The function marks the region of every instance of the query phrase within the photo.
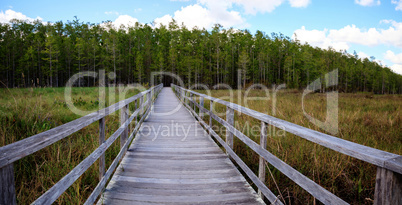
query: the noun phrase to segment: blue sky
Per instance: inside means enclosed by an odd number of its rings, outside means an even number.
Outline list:
[[[296,33],[298,39],[302,42],[307,42],[311,45],[323,48],[330,46],[337,50],[346,50],[350,53],[357,52],[360,57],[366,57],[375,56],[376,59],[396,72],[402,74],[402,0],[262,0],[171,0],[153,1],[127,0],[103,1],[80,1],[72,0],[55,3],[55,1],[1,0],[0,5],[0,22],[6,22],[13,18],[33,20],[38,18],[49,22],[73,20],[76,15],[82,22],[100,23],[107,20],[113,21],[115,25],[130,24],[135,22],[146,23],[166,24],[172,18],[190,28],[194,26],[210,28],[214,23],[219,23],[227,28],[248,29],[254,34],[258,29],[268,34],[272,32],[281,33],[294,39]]]

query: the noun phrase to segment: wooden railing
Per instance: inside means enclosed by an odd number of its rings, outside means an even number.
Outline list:
[[[34,153],[78,131],[94,122],[99,121],[99,147],[95,150],[79,164],[59,181],[36,200],[33,204],[51,204],[73,184],[95,161],[99,159],[99,177],[100,181],[87,200],[84,204],[93,204],[98,197],[117,166],[120,160],[124,155],[130,143],[133,139],[143,121],[150,111],[152,103],[163,86],[160,84],[129,98],[119,102],[101,110],[97,111],[75,120],[52,129],[8,145],[0,147],[0,204],[16,204],[14,173],[13,163],[18,160],[24,157]],[[120,110],[121,126],[105,141],[105,116]],[[120,135],[120,151],[105,173],[105,152]],[[134,129],[129,136],[129,125],[136,116],[141,116]],[[129,117],[129,104],[135,102],[135,110]]]
[[[267,125],[269,124],[279,128],[317,144],[377,166],[377,170],[374,201],[375,205],[385,204],[389,205],[402,204],[402,156],[358,144],[332,136],[297,125],[262,113],[247,108],[236,104],[219,99],[174,85],[172,83],[172,87],[179,98],[212,136],[225,148],[228,155],[237,163],[250,179],[258,188],[258,192],[269,200],[272,204],[282,204],[272,192],[268,189],[264,183],[265,179],[265,161],[269,163],[292,180],[309,193],[324,204],[349,204],[333,194],[305,176],[266,150],[267,138]],[[261,130],[260,143],[259,145],[234,127],[234,110],[252,117],[261,121]],[[233,150],[233,134],[260,156],[258,178],[252,171],[236,154]],[[212,128],[212,118],[226,128],[226,143]],[[226,106],[226,121],[215,114],[212,109],[215,102]],[[209,124],[206,124],[200,116],[205,114],[209,115]],[[210,100],[210,109],[204,108],[204,99]],[[199,114],[196,113],[196,108],[198,108]]]

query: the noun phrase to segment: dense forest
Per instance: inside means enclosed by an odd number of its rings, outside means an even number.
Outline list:
[[[71,75],[85,71],[97,71],[101,69],[114,72],[118,75],[114,83],[149,83],[152,71],[168,71],[177,74],[188,84],[203,83],[209,86],[225,82],[235,88],[239,77],[245,86],[251,83],[261,83],[267,85],[286,83],[287,88],[302,89],[314,80],[337,68],[339,69],[339,83],[337,89],[342,92],[402,93],[402,76],[394,73],[388,68],[377,63],[374,58],[359,59],[356,53],[338,52],[331,48],[325,49],[315,48],[307,44],[303,44],[284,35],[275,33],[268,35],[260,31],[253,35],[247,30],[224,29],[219,24],[210,30],[196,28],[190,29],[173,21],[167,26],[156,27],[151,25],[137,23],[132,27],[114,28],[112,22],[104,22],[100,24],[83,23],[75,17],[74,21],[50,23],[13,20],[9,23],[0,23],[0,83],[2,87],[63,87]],[[77,86],[97,86],[97,79],[81,79]]]

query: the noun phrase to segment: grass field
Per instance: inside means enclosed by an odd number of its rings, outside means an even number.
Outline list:
[[[269,134],[267,149],[284,161],[321,185],[350,203],[355,204],[372,204],[375,182],[375,166],[359,161],[312,143],[288,133],[283,136]],[[365,93],[358,94],[339,94],[339,131],[337,137],[397,154],[402,154],[401,113],[402,95],[373,95]],[[64,88],[39,88],[37,89],[0,89],[0,146],[20,140],[60,125],[80,117],[69,110],[64,100]],[[15,173],[18,204],[29,204],[47,190],[87,156],[98,146],[98,123],[94,123],[80,131],[38,152],[15,162]],[[293,90],[284,90],[277,93],[276,112],[276,117],[313,129],[323,131],[311,123],[304,117],[301,106],[301,93]],[[286,204],[315,204],[314,199],[307,193],[274,168],[270,167],[272,175],[268,172],[266,177],[269,188],[276,194],[281,193],[286,200]],[[68,204],[76,204],[83,203],[98,182],[98,167],[96,162],[92,167],[59,198],[55,203]],[[84,110],[93,110],[98,108],[98,88],[73,88],[72,98],[75,105]],[[306,97],[305,102],[306,112],[323,121],[326,113],[326,100],[324,94],[311,94]],[[257,173],[258,171],[258,155],[238,140],[235,140],[235,152]],[[249,108],[272,115],[272,97],[267,101],[251,100],[247,103]],[[238,123],[239,129],[243,130],[245,124],[260,126],[259,122],[252,118],[235,112],[235,119]],[[111,135],[119,126],[118,114],[106,117],[107,131],[107,137]],[[119,139],[106,152],[106,166],[110,164],[119,151]],[[246,128],[243,133],[259,143],[259,134],[251,134],[251,130]],[[229,94],[226,90],[211,91],[213,96],[221,98]],[[257,90],[252,90],[248,96],[263,96],[264,92]],[[225,108],[218,105],[215,110],[224,113]],[[237,103],[239,93],[235,93],[233,102]],[[130,91],[127,97],[136,94],[136,91]],[[107,95],[107,106],[111,103]],[[274,184],[274,180],[278,184],[279,190]],[[116,95],[115,102],[119,99]]]
[[[42,132],[76,119],[82,116],[73,113],[68,107],[64,99],[64,88],[40,88],[30,89],[0,89],[0,146],[6,145]],[[27,204],[32,202],[51,187],[85,158],[98,147],[98,122],[92,124],[66,138],[31,155],[17,161],[14,164],[16,184],[17,200],[18,204]],[[98,163],[96,163],[90,168],[55,202],[59,204],[79,204],[84,202],[98,182]],[[99,107],[98,88],[73,88],[71,97],[74,104],[77,108],[86,111],[97,110]],[[106,139],[119,127],[119,110],[117,112],[106,117]],[[115,143],[106,151],[106,167],[108,167],[118,153],[120,144],[118,138]],[[111,89],[106,89],[106,104],[107,106],[119,101],[118,89],[115,90],[115,98],[109,98]],[[138,93],[138,91],[132,90],[127,93],[126,98]],[[133,106],[131,102],[129,110],[133,111]]]
[[[376,166],[366,163],[317,145],[292,134],[270,127],[269,131],[267,150],[328,190],[350,203],[355,204],[372,204],[374,195]],[[402,122],[401,115],[402,95],[373,95],[369,93],[343,94],[339,93],[339,130],[336,136],[340,138],[400,155],[402,154]],[[302,93],[295,90],[284,90],[277,93],[276,100],[276,117],[312,129],[325,132],[310,122],[303,114],[301,99]],[[314,204],[319,202],[287,177],[269,165],[272,175],[267,170],[266,183],[271,190],[277,195],[281,193],[287,204]],[[308,94],[304,100],[305,111],[310,115],[325,122],[326,112],[326,94]],[[259,144],[259,132],[252,132],[253,126],[260,127],[260,122],[253,118],[235,111],[235,122],[237,128]],[[235,137],[234,147],[235,152],[258,174],[258,155]],[[272,91],[269,100],[249,100],[247,107],[273,116]],[[228,101],[229,92],[224,90],[212,90],[212,96]],[[244,92],[235,91],[232,102],[244,105]],[[248,96],[252,97],[265,96],[266,93],[260,90],[252,90]],[[226,108],[218,103],[215,108],[216,112],[224,113]],[[241,96],[242,102],[238,102],[239,93]],[[219,127],[218,122],[214,122],[215,127]],[[207,100],[205,106],[209,108],[209,104]],[[276,181],[279,188],[274,185]],[[223,132],[222,138],[226,138]],[[246,122],[250,125],[245,126]]]

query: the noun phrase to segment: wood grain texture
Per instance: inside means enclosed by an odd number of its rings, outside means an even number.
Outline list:
[[[137,135],[134,143],[132,143],[98,202],[98,204],[111,204],[123,202],[129,204],[152,204],[157,203],[162,204],[171,203],[188,204],[201,203],[212,204],[233,203],[264,204],[245,179],[222,151],[191,115],[186,108],[182,106],[173,115],[168,112],[181,105],[171,88],[164,88],[157,98],[149,115],[144,121]],[[178,132],[167,132],[163,134],[163,128],[170,129],[178,129]]]
[[[99,121],[99,145],[103,144],[105,141],[105,131],[106,127],[105,122],[105,118],[101,118]],[[103,177],[105,173],[105,154],[102,154],[99,159],[99,179],[100,181]]]
[[[393,159],[401,156],[399,155],[365,146],[342,139],[329,135],[307,128],[270,116],[248,108],[213,97],[190,90],[180,87],[184,91],[216,102],[231,108],[237,111],[284,130],[287,132],[291,133],[310,141],[333,150],[361,160],[393,171],[402,174],[402,161],[389,161]]]
[[[227,107],[226,112],[226,120],[229,124],[233,126],[234,124],[234,110],[229,107]],[[233,149],[233,133],[230,132],[229,129],[226,129],[226,142],[231,149]]]
[[[120,125],[122,125],[127,121],[128,117],[128,112],[129,112],[128,108],[128,104],[124,106],[123,106],[120,111]],[[120,137],[120,149],[122,149],[122,148],[126,142],[128,137],[128,126],[123,132]]]
[[[374,204],[377,205],[385,205],[402,204],[402,175],[386,169],[385,168],[377,167],[376,183],[374,197]]]
[[[1,168],[0,169],[0,205],[15,205],[16,203],[15,183],[14,176],[14,169],[13,164],[10,164],[6,166]]]
[[[260,146],[262,149],[266,149],[267,143],[267,123],[263,122],[261,122],[260,141]],[[259,169],[258,176],[260,180],[264,183],[265,183],[266,168],[265,167],[265,161],[263,157],[259,156]],[[261,190],[258,190],[258,194],[259,194],[261,198],[262,196]]]

